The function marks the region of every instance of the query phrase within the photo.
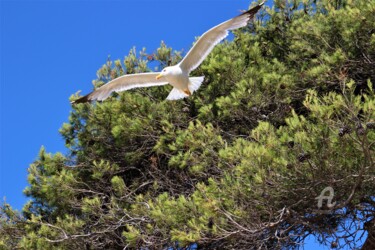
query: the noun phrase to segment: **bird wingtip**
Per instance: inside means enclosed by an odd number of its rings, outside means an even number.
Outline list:
[[[263,1],[256,6],[254,7],[261,7],[265,4],[266,0]]]
[[[84,96],[70,102],[70,103],[74,105],[74,104],[85,103],[90,101],[89,96],[91,94]]]
[[[249,11],[246,11],[240,15],[248,15],[252,16],[256,14],[259,11],[266,1],[262,1],[262,2],[248,10]]]

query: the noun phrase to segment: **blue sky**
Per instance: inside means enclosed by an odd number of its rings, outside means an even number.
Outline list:
[[[26,185],[27,168],[36,158],[40,148],[43,144],[49,152],[65,151],[64,142],[57,131],[67,119],[71,108],[68,97],[79,90],[86,93],[92,90],[92,80],[96,78],[96,72],[110,55],[112,59],[123,59],[134,45],[139,49],[146,47],[150,54],[159,47],[161,39],[176,50],[184,49],[188,50],[195,38],[216,24],[238,14],[240,9],[247,9],[249,4],[247,0],[225,1],[116,1],[1,1],[1,138],[0,197],[6,196],[7,201],[16,208],[21,208],[27,199],[21,194]]]
[[[0,0],[0,112],[0,198],[6,197],[6,201],[19,211],[27,200],[22,191],[27,185],[27,168],[36,158],[40,148],[43,144],[48,152],[66,152],[64,142],[58,132],[62,124],[67,121],[71,107],[68,99],[70,95],[81,89],[83,94],[92,90],[91,81],[96,78],[96,72],[110,55],[112,59],[123,59],[134,45],[139,49],[145,46],[150,54],[159,47],[161,40],[176,50],[188,50],[195,38],[213,26],[240,13],[240,10],[247,9],[251,0],[208,0],[204,1],[192,0],[148,1],[144,0],[122,1],[20,1]],[[305,249],[318,249],[312,239]]]

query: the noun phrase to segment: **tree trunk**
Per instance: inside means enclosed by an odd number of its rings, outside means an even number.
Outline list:
[[[364,244],[361,249],[362,250],[374,250],[375,248],[375,219],[373,219],[370,221],[365,223],[364,228],[368,233],[368,236]]]

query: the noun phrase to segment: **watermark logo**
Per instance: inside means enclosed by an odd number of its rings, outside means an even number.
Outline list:
[[[333,188],[329,186],[329,187],[324,188],[319,196],[314,199],[318,200],[318,204],[317,205],[319,209],[321,209],[323,205],[323,201],[325,200],[327,201],[326,205],[328,208],[332,208],[335,206],[336,202],[332,202],[334,196],[334,192]],[[328,195],[325,194],[329,193],[328,194]]]

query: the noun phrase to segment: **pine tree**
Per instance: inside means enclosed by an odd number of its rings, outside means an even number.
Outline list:
[[[179,101],[164,101],[171,87],[138,89],[115,95],[102,103],[73,105],[69,120],[60,130],[69,151],[68,155],[48,153],[42,148],[36,161],[29,168],[28,186],[24,193],[33,198],[19,215],[5,203],[0,209],[0,249],[103,249],[144,248],[152,249],[186,247],[194,243],[203,249],[260,249],[297,248],[312,234],[323,244],[336,248],[354,248],[373,249],[375,244],[375,153],[375,1],[347,0],[292,0],[288,1],[274,1],[273,8],[266,8],[252,25],[235,33],[235,39],[219,44],[194,74],[205,75],[206,79],[201,89],[190,98]],[[162,42],[160,48],[151,56],[145,49],[139,52],[133,47],[122,62],[109,60],[97,72],[98,78],[93,82],[95,88],[122,74],[149,71],[176,63],[181,59],[181,53],[173,50]],[[332,200],[325,198],[319,206],[319,196],[332,194]],[[361,234],[362,229],[367,232],[368,238]]]

